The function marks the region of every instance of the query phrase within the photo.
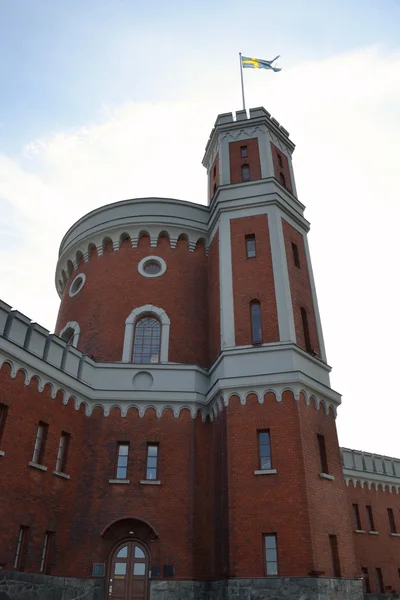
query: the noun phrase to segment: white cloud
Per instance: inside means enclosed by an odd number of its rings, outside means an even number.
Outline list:
[[[244,73],[248,106],[264,105],[289,130],[298,147],[293,158],[300,200],[307,206],[306,216],[312,223],[310,242],[329,361],[333,366],[332,385],[345,395],[338,422],[341,444],[400,455],[396,425],[400,416],[395,380],[400,330],[397,305],[398,238],[397,225],[399,218],[397,148],[400,131],[400,54],[388,55],[383,48],[371,48],[282,70],[280,74],[252,71]],[[0,250],[1,298],[50,329],[55,321],[58,303],[53,280],[59,242],[69,226],[86,212],[105,203],[140,196],[169,196],[205,203],[206,181],[200,161],[216,114],[230,109],[240,97],[237,81],[231,81],[224,73],[216,75],[200,72],[192,89],[185,89],[181,101],[149,104],[129,101],[119,106],[104,107],[94,123],[27,143],[18,161],[0,155],[0,194],[7,217],[2,229]]]

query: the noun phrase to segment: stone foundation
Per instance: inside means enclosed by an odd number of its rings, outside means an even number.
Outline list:
[[[0,600],[104,600],[104,579],[85,579],[56,577],[47,575],[26,573],[22,572],[0,570]]]

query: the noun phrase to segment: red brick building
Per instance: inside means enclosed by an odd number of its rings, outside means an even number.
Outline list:
[[[76,223],[62,239],[56,273],[56,285],[61,302],[54,335],[2,302],[0,308],[0,564],[8,582],[20,572],[102,582],[96,593],[107,599],[190,598],[230,596],[361,599],[361,576],[366,591],[391,591],[400,588],[400,461],[339,449],[335,421],[340,396],[331,389],[307,239],[309,225],[297,196],[291,158],[294,147],[286,130],[262,108],[218,116],[203,159],[209,178],[208,206],[159,197],[116,202],[93,211]]]

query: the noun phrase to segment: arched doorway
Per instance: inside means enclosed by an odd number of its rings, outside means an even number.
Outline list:
[[[139,541],[130,539],[119,543],[111,553],[109,567],[109,577],[108,600],[147,600],[148,596],[149,575],[150,561],[149,553],[145,545]]]

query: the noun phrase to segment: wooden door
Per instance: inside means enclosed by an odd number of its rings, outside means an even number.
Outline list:
[[[108,596],[109,600],[147,600],[149,571],[149,556],[146,548],[138,542],[134,541],[127,541],[120,544],[113,552],[110,563],[110,570]]]

